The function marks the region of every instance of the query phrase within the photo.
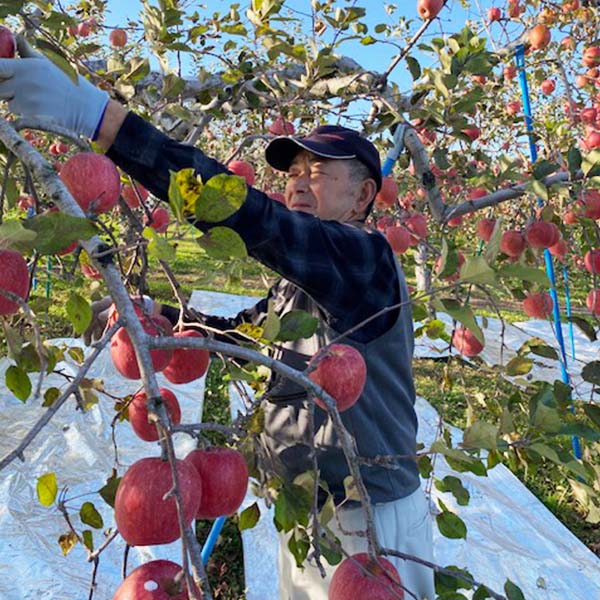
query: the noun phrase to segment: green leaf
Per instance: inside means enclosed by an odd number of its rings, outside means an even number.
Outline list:
[[[529,343],[529,351],[534,354],[538,356],[555,360],[558,360],[559,358],[558,352],[553,348],[544,343],[541,339],[538,343]]]
[[[520,356],[515,356],[508,362],[505,368],[505,371],[507,375],[512,377],[526,374],[530,372],[533,366],[533,361],[524,357]]]
[[[405,59],[410,72],[413,79],[415,81],[421,77],[421,68],[419,63],[414,57],[410,56],[406,56]]]
[[[83,523],[89,525],[94,528],[99,529],[103,527],[103,521],[102,517],[95,507],[92,502],[86,502],[81,506],[80,513],[80,518]]]
[[[347,500],[351,500],[360,501],[361,499],[354,479],[350,474],[344,478],[343,483],[344,484],[345,496]]]
[[[230,258],[243,258],[247,256],[247,249],[242,239],[237,232],[230,228],[220,227],[213,227],[201,237],[197,239],[198,244],[205,250],[210,257],[219,260],[224,260]]]
[[[99,494],[108,505],[114,508],[115,497],[121,478],[117,476],[116,471],[114,471],[112,475],[107,480],[104,486],[99,490]]]
[[[474,256],[472,257],[468,257],[460,270],[460,280],[473,283],[492,285],[496,284],[496,279],[494,270],[489,265],[483,256]]]
[[[80,336],[88,327],[92,320],[92,309],[90,304],[87,299],[74,292],[71,292],[66,303],[66,310],[67,316],[74,328],[76,333]]]
[[[470,497],[468,490],[464,487],[460,479],[454,476],[445,476],[441,481],[437,479],[435,481],[435,485],[438,490],[442,492],[451,492],[456,499],[459,505],[465,506],[468,504]]]
[[[443,336],[446,332],[445,325],[443,322],[437,319],[430,319],[425,326],[425,331],[427,336],[431,339],[437,339]]]
[[[91,530],[83,530],[82,535],[83,543],[87,549],[91,552],[93,552],[94,548],[93,539],[93,534]]]
[[[500,278],[515,278],[520,280],[539,284],[546,287],[549,287],[549,281],[546,274],[543,270],[527,267],[517,263],[504,265],[497,271],[497,276]]]
[[[466,448],[481,448],[489,450],[495,450],[497,447],[498,428],[494,425],[483,421],[477,421],[465,430],[462,443],[461,445]]]
[[[526,187],[529,190],[539,198],[547,202],[549,198],[548,190],[546,186],[540,181],[534,179],[529,182]]]
[[[184,202],[177,179],[177,173],[174,171],[169,171],[170,175],[168,194],[169,205],[177,221],[181,222],[185,221],[184,208]]]
[[[600,406],[593,404],[583,404],[583,410],[586,415],[596,426],[600,427]]]
[[[593,342],[597,340],[596,332],[593,326],[584,318],[571,316],[572,317],[567,317],[567,321],[574,323],[591,342]]]
[[[538,429],[545,432],[557,432],[561,429],[562,423],[559,413],[555,408],[551,408],[540,402],[536,407],[533,422],[533,426]]]
[[[143,227],[142,236],[149,241],[147,248],[149,256],[158,260],[171,261],[175,259],[176,255],[175,249],[168,243],[166,239],[150,227]]]
[[[525,596],[519,587],[511,581],[507,580],[504,587],[505,592],[508,600],[525,600]]]
[[[563,464],[559,457],[556,451],[551,447],[546,444],[536,442],[530,445],[528,449],[539,455],[557,464]]]
[[[600,150],[593,150],[593,151],[584,156],[582,160],[582,164],[581,168],[585,176],[589,176],[593,169],[598,165],[600,165]]]
[[[431,458],[427,455],[420,455],[417,460],[417,464],[420,476],[424,479],[428,479],[433,471],[433,466]]]
[[[281,326],[281,322],[277,314],[275,313],[273,300],[268,300],[268,307],[267,316],[264,322],[263,327],[263,337],[268,340],[275,340],[280,332]]]
[[[132,57],[128,62],[130,68],[128,73],[122,79],[131,83],[135,83],[140,81],[146,77],[150,72],[150,64],[148,58]]]
[[[283,315],[281,319],[281,327],[277,339],[279,341],[294,341],[303,338],[310,338],[317,331],[319,324],[319,320],[307,312],[302,310],[292,310]]]
[[[236,175],[220,174],[209,179],[200,190],[200,194],[196,203],[195,212],[196,218],[202,221],[213,223],[221,222],[238,211],[246,199],[248,188],[244,178]]]
[[[415,323],[420,322],[425,320],[429,315],[427,308],[424,304],[415,302],[411,303],[413,320]]]
[[[58,490],[55,472],[51,472],[41,476],[37,480],[36,488],[37,492],[38,500],[42,506],[50,506],[54,503]]]
[[[573,175],[581,168],[582,162],[582,157],[581,153],[578,148],[574,146],[568,149],[567,157],[568,165],[571,175]]]
[[[442,241],[442,249],[440,259],[440,264],[437,277],[441,279],[453,274],[456,272],[458,265],[458,253],[452,243],[448,243],[447,239],[443,236]]]
[[[58,543],[64,556],[66,556],[75,546],[79,542],[77,535],[72,531],[68,531],[70,532],[60,535],[58,539]]]
[[[308,537],[304,532],[297,528],[291,536],[288,542],[288,548],[295,559],[297,567],[301,569],[307,555],[310,545]]]
[[[44,396],[44,400],[42,404],[43,407],[51,407],[58,398],[60,394],[59,388],[51,387],[45,391]]]
[[[239,530],[242,531],[253,528],[258,522],[260,517],[260,510],[257,503],[255,501],[254,503],[242,511],[239,516]]]
[[[173,73],[169,73],[165,75],[163,80],[162,97],[168,99],[172,98],[176,98],[185,88],[186,82]]]
[[[63,250],[75,241],[89,239],[97,233],[95,225],[88,219],[73,216],[60,211],[41,214],[25,221],[24,226],[29,230],[38,234],[31,243],[31,247],[35,249],[41,254],[55,254]]]
[[[596,385],[600,385],[600,361],[592,361],[584,366],[581,372],[581,376],[583,380],[589,383]]]
[[[461,323],[474,334],[478,341],[483,344],[485,342],[483,333],[476,321],[473,313],[468,305],[462,306],[457,300],[450,298],[435,298],[432,302],[432,304],[436,310],[447,313],[450,316]]]
[[[441,501],[439,502],[443,507],[443,512],[436,516],[436,520],[440,533],[445,537],[452,539],[466,539],[467,533],[467,529],[465,524],[462,519],[455,514],[447,510]]]
[[[25,243],[25,247],[29,247],[37,235],[35,232],[25,228],[21,222],[14,219],[4,221],[0,226],[0,249],[15,248],[15,249],[20,248],[19,244]]]
[[[503,222],[502,217],[496,217],[495,222],[494,229],[486,247],[484,256],[486,261],[490,264],[495,260],[500,250],[500,244],[502,236]]]
[[[535,164],[533,170],[533,174],[536,180],[541,180],[560,169],[559,168],[561,167],[557,164],[546,160],[538,160]]]
[[[312,502],[312,498],[310,493],[300,486],[292,484],[290,485],[285,485],[281,488],[275,501],[274,514],[274,520],[277,530],[286,532],[291,530],[297,524],[307,526]]]
[[[12,364],[7,370],[5,374],[5,382],[7,387],[15,396],[15,397],[24,402],[29,398],[32,390],[32,385],[28,375],[23,369]]]

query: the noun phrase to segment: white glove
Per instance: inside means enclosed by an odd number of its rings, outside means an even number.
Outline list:
[[[57,124],[77,133],[93,139],[97,132],[109,100],[108,93],[95,87],[80,75],[76,84],[60,69],[48,59],[32,50],[23,37],[18,34],[17,39],[18,52],[21,58],[0,59],[0,100],[7,100],[10,111],[21,116],[35,118],[43,117],[51,119]]]

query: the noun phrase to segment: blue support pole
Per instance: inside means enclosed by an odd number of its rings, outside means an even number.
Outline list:
[[[207,539],[202,549],[201,554],[202,563],[206,566],[218,538],[225,522],[226,518],[225,516],[221,516],[214,521],[210,531]]]
[[[558,298],[556,290],[556,280],[552,257],[548,249],[544,249],[544,256],[547,274],[551,284],[550,292],[553,302],[553,313],[556,335],[560,350],[560,364],[562,380],[568,386],[570,382],[567,367],[567,358],[562,328]],[[537,161],[537,149],[533,136],[533,125],[532,112],[528,89],[527,77],[525,69],[524,46],[520,45],[517,49],[515,56],[522,96],[524,113],[532,164]],[[572,436],[572,445],[574,453],[577,459],[581,459],[581,452],[579,440],[576,436]],[[572,351],[574,355],[574,345],[571,326],[570,330]],[[567,295],[568,315],[570,311],[570,297]],[[543,205],[543,201],[538,197],[538,205]],[[574,406],[572,402],[570,411],[574,412]]]

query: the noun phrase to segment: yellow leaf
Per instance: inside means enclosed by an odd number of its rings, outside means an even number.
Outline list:
[[[58,490],[55,473],[48,473],[38,478],[37,483],[37,493],[39,502],[44,506],[51,506],[54,502]]]

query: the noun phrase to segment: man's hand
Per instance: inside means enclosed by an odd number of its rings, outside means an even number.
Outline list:
[[[10,111],[21,116],[30,118],[43,117],[51,119],[61,126],[92,139],[97,132],[109,99],[108,93],[97,88],[79,75],[77,85],[60,69],[49,60],[32,50],[23,37],[19,35],[17,39],[18,52],[21,58],[7,59],[0,59],[0,99],[8,101]]]

